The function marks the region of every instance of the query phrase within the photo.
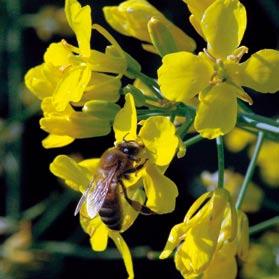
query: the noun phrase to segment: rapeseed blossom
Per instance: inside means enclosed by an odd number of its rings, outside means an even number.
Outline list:
[[[110,118],[105,121],[96,116],[93,110],[91,114],[85,113],[86,108],[79,112],[75,112],[71,105],[75,107],[88,106],[87,101],[103,101],[112,103],[118,100],[121,83],[120,79],[126,70],[127,66],[126,56],[112,37],[100,27],[96,27],[114,46],[116,43],[117,56],[107,52],[103,53],[96,50],[92,50],[90,45],[92,24],[91,15],[91,10],[88,5],[83,7],[75,0],[66,0],[65,5],[65,12],[68,23],[74,32],[78,43],[78,47],[72,46],[64,40],[58,43],[51,43],[44,55],[44,63],[29,70],[25,77],[25,83],[28,88],[38,99],[42,100],[42,108],[44,116],[41,122],[41,128],[51,134],[43,142],[44,147],[48,148],[55,147],[60,147],[69,144],[76,138],[81,138],[91,136],[99,136],[108,134],[115,113],[112,113]],[[91,132],[79,132],[85,128],[84,122],[95,126],[95,128],[91,128]],[[114,104],[108,105],[113,107],[112,111],[116,110]]]
[[[106,6],[104,9],[104,14],[107,21],[114,29],[124,35],[134,37],[144,42],[142,45],[145,50],[153,52],[156,52],[156,48],[152,45],[153,41],[152,34],[156,33],[156,28],[162,28],[171,38],[175,45],[175,51],[194,51],[196,47],[195,41],[165,17],[165,16],[149,3],[145,0],[129,0],[123,2],[118,6]],[[167,45],[166,40],[163,44]]]
[[[107,248],[108,238],[112,239],[122,256],[130,279],[134,277],[131,254],[125,241],[119,232],[110,230],[101,220],[102,219],[98,216],[92,219],[89,217],[85,207],[82,207],[80,214],[80,222],[82,227],[87,234],[89,234],[91,246],[94,251],[103,251]],[[79,192],[84,192],[87,188],[98,167],[99,159],[92,159],[84,160],[78,163],[66,155],[58,155],[51,164],[50,167],[51,172],[61,179],[72,189]],[[122,232],[129,228],[135,220],[138,214],[128,203],[122,196],[121,198],[121,202],[123,213],[123,217]],[[128,196],[139,202],[143,202],[144,201],[140,190],[127,189]]]
[[[76,139],[100,136],[108,134],[111,130],[111,124],[115,115],[120,108],[117,104],[111,102],[94,100],[86,102],[81,111],[75,111],[69,104],[62,113],[57,111],[50,96],[42,100],[41,107],[44,113],[43,117],[40,120],[40,125],[42,129],[50,134],[41,142],[45,148],[51,148],[64,146],[72,142]]]
[[[214,278],[222,278],[235,279],[237,271],[236,255],[242,260],[246,260],[249,242],[248,221],[244,213],[240,211],[236,211],[230,199],[229,193],[223,189],[216,189],[215,191],[206,193],[196,200],[187,213],[183,222],[174,226],[171,231],[166,245],[160,256],[161,260],[167,258],[172,252],[176,248],[174,259],[176,267],[181,273],[184,278],[201,278],[205,279]]]
[[[176,186],[170,179],[163,175],[162,170],[165,170],[173,158],[177,149],[179,140],[175,133],[175,128],[168,118],[161,116],[150,117],[142,123],[139,133],[137,135],[137,118],[135,105],[133,96],[129,93],[125,96],[126,102],[123,108],[117,113],[113,126],[114,132],[115,132],[116,144],[121,142],[124,140],[132,140],[144,145],[144,153],[143,155],[147,160],[142,169],[137,175],[137,179],[142,179],[147,198],[146,205],[149,208],[153,211],[160,214],[173,211],[175,207],[175,199],[178,194]],[[132,183],[126,181],[129,185]],[[167,137],[168,141],[165,140]]]
[[[190,278],[201,275],[208,267],[216,254],[217,249],[220,244],[219,240],[222,236],[222,243],[225,241],[232,241],[236,238],[237,226],[237,217],[235,209],[230,199],[229,193],[223,189],[216,189],[215,191],[206,193],[196,200],[187,212],[183,222],[174,226],[171,231],[166,245],[160,256],[161,260],[167,258],[176,247],[175,260],[176,268],[180,271],[184,278]],[[229,225],[226,226],[227,230],[223,232],[221,227],[225,219]]]
[[[252,99],[242,88],[242,86],[251,88],[259,92],[266,93],[274,93],[279,90],[279,81],[277,77],[279,73],[279,52],[275,50],[269,49],[260,50],[252,55],[249,59],[242,63],[239,63],[242,57],[248,50],[245,46],[239,47],[246,28],[246,12],[245,8],[239,1],[233,0],[216,0],[204,10],[199,22],[202,33],[207,43],[207,49],[197,55],[192,54],[188,52],[180,52],[169,54],[163,57],[163,63],[158,72],[158,79],[163,95],[169,100],[188,104],[192,99],[198,95],[199,99],[194,125],[195,129],[204,137],[211,139],[225,134],[229,132],[235,127],[237,116],[237,97],[252,105]]]
[[[141,141],[145,147],[145,156],[148,161],[144,163],[144,167],[136,173],[131,175],[131,179],[127,180],[123,179],[124,184],[127,189],[127,193],[128,197],[147,207],[152,211],[159,214],[167,213],[173,211],[175,206],[175,200],[178,193],[176,186],[170,179],[163,175],[161,168],[165,168],[170,162],[175,153],[178,143],[178,139],[175,134],[175,129],[173,125],[167,118],[161,117],[153,117],[146,120],[137,137],[136,130],[137,126],[136,111],[133,98],[131,94],[126,94],[126,104],[117,114],[113,125],[116,139],[116,144],[125,140],[130,140]],[[106,250],[108,238],[113,240],[123,257],[129,277],[133,279],[133,270],[131,256],[128,247],[120,233],[126,230],[132,225],[139,213],[130,206],[122,194],[121,201],[123,216],[124,215],[121,232],[110,230],[102,221],[98,214],[95,218],[91,219],[88,214],[85,207],[81,207],[80,217],[80,221],[83,228],[90,236],[90,240],[93,250],[98,251]],[[99,166],[99,159],[89,159],[77,163],[72,159],[65,155],[58,155],[50,166],[51,172],[64,180],[66,184],[75,190],[84,193],[96,171]],[[168,136],[170,143],[167,149],[163,143],[164,136]],[[140,188],[143,183],[144,191]]]

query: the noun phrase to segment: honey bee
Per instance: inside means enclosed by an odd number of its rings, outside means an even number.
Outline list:
[[[135,141],[124,141],[118,144],[114,147],[107,150],[102,154],[97,170],[87,189],[82,196],[77,205],[74,215],[78,214],[82,206],[86,201],[87,212],[90,218],[94,218],[98,214],[109,229],[118,231],[121,230],[122,220],[122,213],[120,199],[121,190],[128,203],[136,210],[143,214],[151,214],[154,212],[138,202],[133,200],[128,197],[126,189],[123,183],[123,178],[129,178],[129,174],[134,173],[141,169],[146,162],[146,160],[141,164],[142,160],[139,156],[144,147]]]

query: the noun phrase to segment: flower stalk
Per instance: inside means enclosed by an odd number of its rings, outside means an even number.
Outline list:
[[[257,233],[268,229],[279,224],[279,216],[276,216],[272,218],[262,222],[250,227],[249,231],[250,235],[256,234]]]
[[[223,137],[220,137],[216,138],[217,153],[218,157],[218,188],[223,188],[224,186],[224,168],[225,170],[224,161],[224,144]]]
[[[244,199],[247,189],[248,186],[252,178],[256,166],[256,162],[262,145],[264,138],[264,132],[260,131],[258,134],[258,136],[256,144],[253,155],[250,162],[240,191],[236,204],[236,208],[239,210]]]

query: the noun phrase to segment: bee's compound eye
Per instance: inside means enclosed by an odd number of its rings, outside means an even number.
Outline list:
[[[127,154],[131,153],[130,152],[129,148],[125,147],[123,149],[123,153]]]

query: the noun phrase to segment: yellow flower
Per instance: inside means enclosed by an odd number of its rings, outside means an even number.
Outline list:
[[[163,95],[168,99],[174,101],[188,103],[193,97],[199,94],[199,102],[194,124],[196,130],[204,137],[212,139],[230,132],[234,127],[236,123],[237,113],[237,97],[251,104],[252,100],[248,94],[242,89],[242,86],[249,87],[257,91],[264,93],[274,93],[279,90],[279,81],[277,77],[279,73],[279,52],[271,49],[266,49],[258,51],[243,63],[239,63],[243,55],[248,51],[246,47],[238,47],[242,39],[246,26],[246,12],[245,8],[239,1],[233,0],[215,0],[203,13],[201,23],[201,29],[207,42],[207,50],[203,53],[197,55],[187,52],[179,52],[166,55],[163,59],[163,64],[158,71],[158,79]]]
[[[118,56],[112,55],[94,50],[91,50],[90,44],[92,24],[91,17],[91,10],[89,6],[81,7],[77,0],[66,0],[65,5],[65,10],[67,21],[74,32],[76,36],[79,48],[75,47],[69,44],[64,40],[58,43],[51,43],[44,55],[44,63],[29,70],[25,77],[25,82],[29,90],[35,94],[40,100],[46,97],[52,97],[52,102],[57,111],[64,111],[70,102],[75,103],[82,104],[86,101],[93,99],[98,99],[110,101],[117,101],[119,97],[119,90],[121,85],[120,78],[125,71],[127,67],[126,59],[123,52],[118,45],[116,47],[119,53]],[[109,34],[100,27],[96,28],[114,45],[117,44]],[[111,76],[103,73],[118,74],[118,76]]]
[[[265,140],[261,148],[257,162],[260,170],[260,173],[263,179],[269,186],[274,187],[279,187],[279,163],[278,165],[279,158],[279,143]],[[233,131],[228,134],[225,138],[225,142],[228,149],[233,152],[238,152],[248,145],[249,147],[248,151],[249,157],[253,152],[254,147],[256,140],[256,136],[249,133],[241,130],[236,127]]]
[[[205,11],[215,0],[204,0],[200,1],[190,0],[183,0],[187,5],[189,10],[191,13],[189,20],[198,33],[202,36],[203,36],[203,33],[201,27],[201,22],[203,14]]]
[[[43,130],[50,134],[41,142],[45,148],[52,148],[64,146],[71,143],[76,139],[101,136],[106,135],[111,131],[111,125],[116,114],[120,107],[114,103],[103,101],[89,101],[83,106],[82,111],[76,111],[69,105],[61,112],[56,110],[51,97],[48,97],[43,99],[41,106],[44,115],[40,120],[40,125]]]
[[[245,212],[257,212],[261,207],[262,202],[264,197],[264,194],[261,188],[257,185],[251,182],[248,187],[241,209]],[[225,187],[230,193],[232,197],[233,202],[235,203],[237,199],[240,189],[244,179],[244,177],[240,174],[227,169],[224,173],[224,181]],[[201,173],[202,184],[209,190],[215,190],[218,185],[218,172],[212,173],[205,171]]]
[[[237,222],[235,209],[230,200],[229,193],[223,189],[216,189],[215,191],[206,193],[196,200],[187,213],[183,222],[174,226],[170,233],[166,246],[160,256],[161,260],[168,257],[176,247],[178,247],[175,256],[175,261],[176,267],[182,274],[184,278],[190,278],[201,275],[209,266],[217,250],[225,241],[232,242],[236,237]],[[226,221],[226,226],[222,225]]]
[[[94,251],[102,251],[106,249],[108,241],[108,237],[112,239],[122,256],[130,279],[134,277],[133,272],[133,267],[131,255],[128,247],[126,243],[119,232],[110,230],[101,220],[102,219],[98,216],[92,219],[89,217],[86,211],[86,207],[82,207],[80,215],[80,223],[85,232],[89,234],[91,246]],[[69,157],[64,155],[58,155],[51,164],[50,167],[51,172],[61,179],[63,179],[66,184],[75,191],[84,192],[88,186],[97,169],[99,163],[99,159],[92,159],[84,160],[78,163]],[[122,195],[120,202],[121,202],[124,218],[121,232],[125,231],[132,225],[139,213],[134,210],[128,203]],[[130,198],[139,202],[143,203],[143,196],[140,189],[135,190],[130,188],[127,189],[127,193]]]
[[[238,210],[238,218],[237,237],[232,241],[228,241],[223,238],[226,230],[231,229],[231,224],[228,220],[227,222],[223,222],[222,227],[222,232],[218,240],[218,246],[217,250],[208,267],[203,274],[202,278],[205,279],[221,278],[232,279],[236,278],[237,272],[237,262],[236,257],[243,261],[247,259],[248,254],[249,240],[249,231],[248,220],[245,214]],[[228,218],[229,216],[225,217]]]
[[[137,176],[138,179],[143,178],[143,184],[147,198],[146,206],[150,208],[153,211],[160,214],[173,211],[175,207],[175,200],[178,193],[176,185],[168,178],[162,174],[162,170],[165,170],[174,156],[178,145],[178,138],[175,134],[175,128],[168,118],[160,116],[151,117],[143,122],[143,124],[137,136],[137,118],[135,105],[133,96],[130,94],[126,94],[126,102],[123,108],[117,114],[115,118],[113,128],[115,133],[116,143],[120,143],[124,140],[131,140],[136,141],[144,145],[145,156],[148,160],[145,164],[142,170]],[[129,187],[130,183],[126,185]]]
[[[152,39],[149,32],[150,28],[154,30],[154,26],[148,26],[149,23],[153,24],[155,20],[156,22],[157,28],[160,27],[166,32],[170,34],[174,41],[176,45],[176,49],[179,51],[183,50],[188,51],[194,51],[196,47],[194,40],[187,35],[180,29],[171,22],[162,14],[154,7],[145,0],[130,0],[122,2],[119,6],[108,6],[104,8],[105,17],[108,23],[116,30],[122,34],[127,36],[131,36],[145,42],[143,45],[143,48],[151,52],[155,52],[155,50],[151,43],[152,43]]]

